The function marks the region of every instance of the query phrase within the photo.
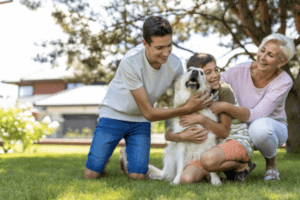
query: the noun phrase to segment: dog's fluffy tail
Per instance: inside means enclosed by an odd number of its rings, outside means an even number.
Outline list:
[[[148,166],[148,170],[147,175],[149,179],[156,180],[160,180],[164,179],[162,177],[162,170],[161,170],[158,168],[150,164]]]

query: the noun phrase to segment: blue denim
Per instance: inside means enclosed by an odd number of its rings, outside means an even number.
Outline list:
[[[95,130],[93,139],[88,156],[88,159],[86,163],[86,167],[91,170],[102,174],[106,163],[111,156],[116,147],[122,138],[124,138],[126,143],[126,150],[128,163],[127,165],[127,169],[129,173],[133,173],[146,174],[148,170],[149,156],[150,150],[151,130],[151,124],[148,122],[129,122],[106,118],[100,118],[99,122]]]

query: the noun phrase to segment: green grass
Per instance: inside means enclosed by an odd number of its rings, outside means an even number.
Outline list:
[[[166,181],[159,181],[147,180],[135,181],[131,180],[126,176],[119,173],[119,165],[118,160],[120,148],[117,148],[112,157],[111,161],[107,167],[107,176],[101,179],[95,180],[85,180],[83,176],[87,154],[89,150],[89,146],[62,146],[47,145],[43,146],[38,146],[35,153],[28,154],[24,153],[0,154],[0,200],[20,200],[25,199],[30,200],[51,199],[101,199],[105,200],[112,199],[197,199],[278,199],[300,199],[300,172],[299,168],[300,164],[300,154],[286,154],[284,149],[278,150],[278,157],[277,161],[280,174],[281,181],[273,182],[264,182],[265,162],[262,156],[257,152],[255,152],[252,160],[259,166],[251,173],[245,182],[241,184],[223,182],[222,187],[217,187],[213,186],[209,183],[202,183],[187,185],[172,186]],[[163,149],[151,149],[150,162],[158,167],[162,168],[162,161]]]

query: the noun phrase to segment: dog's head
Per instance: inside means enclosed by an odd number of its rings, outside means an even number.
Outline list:
[[[179,106],[183,104],[194,94],[198,92],[206,91],[210,92],[210,85],[207,83],[205,75],[202,69],[200,68],[193,67],[189,67],[189,68],[180,78],[175,84],[174,107],[175,106]]]

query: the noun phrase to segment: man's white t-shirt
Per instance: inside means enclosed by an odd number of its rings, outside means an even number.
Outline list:
[[[161,68],[158,70],[151,67],[146,57],[144,44],[140,44],[126,53],[119,66],[116,75],[111,82],[106,95],[99,107],[99,118],[103,117],[125,121],[138,122],[147,122],[137,105],[130,91],[130,90],[134,90],[144,86],[150,102],[152,106],[170,86],[174,86],[175,81],[183,74],[183,67],[179,58],[173,54],[170,54],[166,63],[161,65]]]

